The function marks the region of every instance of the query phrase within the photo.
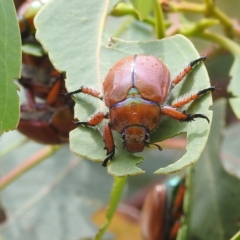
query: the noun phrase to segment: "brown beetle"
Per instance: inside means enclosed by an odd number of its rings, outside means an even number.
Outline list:
[[[179,228],[180,228],[180,222],[181,218],[184,214],[183,207],[184,201],[184,197],[186,190],[185,181],[185,177],[175,176],[164,183],[158,184],[153,187],[148,193],[145,199],[141,214],[140,222],[141,226],[142,234],[144,240],[176,240]]]
[[[170,73],[166,66],[157,58],[153,56],[143,55],[135,55],[124,58],[119,61],[111,68],[106,77],[103,84],[104,99],[99,92],[86,87],[82,87],[75,91],[67,93],[68,96],[74,94],[82,92],[105,101],[105,105],[109,108],[109,113],[98,112],[90,118],[88,122],[77,121],[76,125],[96,126],[105,118],[110,119],[103,129],[103,136],[105,143],[105,148],[107,151],[107,156],[102,165],[106,166],[108,161],[113,158],[115,152],[115,148],[112,130],[115,130],[121,134],[123,141],[123,146],[130,152],[141,152],[145,146],[149,145],[150,134],[156,129],[160,122],[161,116],[165,115],[181,121],[192,121],[196,118],[205,118],[209,123],[209,119],[204,114],[188,114],[184,111],[177,110],[191,101],[206,93],[215,89],[213,86],[202,90],[185,98],[174,102],[170,106],[165,104],[170,91],[190,72],[197,63],[206,59],[206,57],[201,57],[193,61],[176,77],[171,82],[170,77]],[[160,146],[157,147],[161,150]]]
[[[55,70],[47,56],[39,57],[23,54],[23,62],[21,76],[19,83],[23,86],[26,95],[27,103],[21,105],[21,117],[17,129],[23,134],[37,142],[45,144],[59,144],[68,142],[69,132],[74,129],[73,116],[73,109],[74,103],[72,99],[66,101],[62,91],[65,91],[65,85],[64,83],[65,75]]]

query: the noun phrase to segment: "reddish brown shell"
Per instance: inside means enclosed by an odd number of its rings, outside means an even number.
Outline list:
[[[142,209],[140,223],[142,231],[142,236],[144,240],[166,240],[165,235],[167,222],[165,218],[166,202],[166,186],[162,184],[159,184],[153,188],[148,194],[144,202],[143,208]]]
[[[17,129],[23,134],[37,142],[45,144],[57,144],[64,143],[68,142],[69,132],[75,128],[75,124],[73,122],[73,114],[69,107],[67,106],[60,108],[56,108],[52,113],[50,110],[34,111],[28,110],[30,111],[21,112],[21,118]]]
[[[133,87],[137,88],[142,98],[151,101],[156,102],[161,104],[166,100],[170,85],[170,74],[167,68],[160,60],[153,56],[145,55],[139,55],[135,56],[130,56],[122,59],[115,64],[110,70],[107,75],[103,84],[105,103],[107,107],[113,106],[113,105],[126,99],[129,90]]]

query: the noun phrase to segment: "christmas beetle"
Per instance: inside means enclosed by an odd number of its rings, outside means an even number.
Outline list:
[[[145,199],[141,213],[140,223],[141,225],[142,235],[144,240],[174,240],[177,238],[177,234],[180,227],[180,219],[184,214],[183,207],[184,197],[186,189],[185,182],[185,178],[177,176],[170,179],[163,184],[158,184],[151,189],[147,195]]]
[[[23,54],[22,62],[21,77],[18,81],[23,86],[26,93],[27,98],[29,106],[35,109],[36,103],[35,101],[36,97],[41,99],[45,101],[49,106],[53,107],[57,107],[61,106],[66,103],[64,95],[62,93],[65,89],[65,74],[59,72],[54,68],[47,55],[39,57],[34,56],[27,54]],[[74,102],[71,100],[70,98],[70,102]]]
[[[115,147],[112,130],[114,130],[121,134],[123,145],[129,152],[142,152],[145,146],[149,146],[150,135],[158,126],[163,115],[182,121],[190,122],[197,118],[201,118],[206,119],[209,123],[209,119],[204,114],[190,114],[178,109],[193,100],[210,91],[214,91],[214,87],[207,88],[181,99],[174,101],[171,105],[167,105],[166,101],[170,92],[193,68],[196,64],[206,59],[206,57],[201,57],[193,61],[178,75],[171,81],[170,78],[170,73],[167,67],[156,57],[149,55],[136,55],[126,57],[117,62],[109,71],[103,83],[103,98],[100,92],[84,86],[77,90],[65,94],[68,96],[81,92],[103,100],[109,109],[109,113],[99,112],[95,114],[87,121],[76,121],[76,125],[95,126],[99,124],[105,117],[108,121],[103,128],[103,137],[105,144],[105,148],[107,151],[107,156],[102,165],[106,166],[108,161],[114,157],[115,151]],[[155,145],[161,150],[161,147],[153,143]]]
[[[48,105],[44,104],[38,104],[35,109],[28,109],[28,105],[21,105],[21,118],[17,127],[18,131],[35,141],[44,144],[56,144],[67,143],[69,140],[69,132],[74,129],[73,118],[73,113],[72,109],[68,106],[64,106],[56,108],[51,109]]]
[[[73,109],[74,103],[72,99],[68,99],[68,101],[64,101],[64,96],[62,93],[65,89],[64,81],[65,75],[55,70],[48,58],[48,56],[39,57],[35,57],[27,54],[23,54],[23,60],[21,76],[19,82],[25,90],[27,103],[21,105],[21,117],[17,129],[23,134],[37,142],[45,144],[59,144],[68,142],[69,138],[69,132],[74,129],[73,118]]]

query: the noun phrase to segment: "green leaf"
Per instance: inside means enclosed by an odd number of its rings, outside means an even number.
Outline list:
[[[239,80],[240,70],[240,53],[238,54],[234,54],[234,61],[230,71],[230,76],[232,77],[230,83],[228,87],[228,91],[232,94],[234,98],[230,98],[230,104],[235,114],[239,119],[240,117],[240,103],[239,105],[240,99],[240,90],[239,86],[240,82]]]
[[[154,2],[156,0],[147,0],[149,1],[143,0],[131,0],[131,2],[135,9],[138,14],[140,20],[144,20],[145,19],[149,16],[150,12],[153,8]]]
[[[222,240],[230,239],[239,229],[238,221],[240,214],[239,204],[240,194],[240,190],[239,188],[240,180],[228,174],[223,168],[221,163],[220,154],[221,139],[224,126],[225,112],[226,102],[223,100],[219,100],[214,104],[213,111],[213,122],[209,138],[205,149],[201,157],[198,162],[194,167],[195,171],[194,180],[194,193],[192,217],[193,220],[191,226],[191,239],[206,240],[204,239],[213,240],[217,239]]]
[[[239,178],[240,180],[240,161],[239,163],[240,150],[239,146],[240,140],[240,122],[235,122],[237,123],[232,124],[226,129],[224,133],[224,137],[222,145],[222,149],[221,156],[224,168],[225,168],[228,173]]]
[[[78,158],[70,152],[68,145],[63,145],[60,150],[43,162],[24,174],[16,181],[11,184],[1,192],[1,201],[7,213],[7,221],[1,225],[1,232],[3,239],[15,240],[16,239],[33,240],[37,239],[41,240],[52,239],[79,239],[88,236],[94,236],[97,229],[91,221],[91,216],[108,202],[111,188],[113,184],[113,179],[111,175],[106,174],[106,169],[98,165],[93,162]],[[33,155],[42,152],[44,145],[29,141],[20,147],[13,150],[6,155],[1,157],[1,175],[4,176],[10,172],[18,169],[19,165],[31,159]],[[14,144],[24,137],[17,131],[12,131],[1,136],[0,147],[0,151]],[[31,227],[36,225],[33,232]],[[47,221],[50,217],[52,221]]]
[[[188,168],[186,172],[185,189],[183,205],[183,213],[185,213],[181,216],[180,223],[180,227],[177,234],[177,240],[184,240],[188,239],[189,235],[189,228],[191,220],[191,214],[193,202],[193,186],[194,188],[193,181],[193,177],[194,173],[193,166],[192,168]]]
[[[127,180],[127,177],[119,178],[115,177],[114,184],[113,188],[112,188],[110,200],[108,208],[106,215],[106,221],[99,230],[95,238],[95,240],[101,240],[114,215],[121,198],[123,190]]]
[[[12,80],[19,78],[20,74],[21,58],[21,49],[20,36],[16,14],[14,6],[13,1],[0,1],[0,21],[1,25],[0,30],[0,80],[0,87],[1,91],[0,98],[0,135],[5,131],[7,131],[15,129],[18,123],[19,115],[19,101],[17,93],[17,87]]]
[[[39,44],[35,43],[24,43],[22,46],[22,52],[27,54],[39,57],[43,56],[45,54],[43,49]]]
[[[236,116],[236,117],[240,119],[240,97],[236,97],[238,98],[230,98],[229,101],[230,104]]]
[[[101,91],[104,78],[109,70],[115,62],[126,56],[136,54],[152,54],[161,59],[169,69],[172,74],[172,78],[180,72],[193,60],[199,57],[198,53],[194,48],[190,41],[180,35],[160,41],[138,42],[130,42],[107,38],[104,34],[104,25],[105,17],[108,11],[108,1],[92,2],[94,1],[73,1],[69,2],[53,0],[43,8],[35,19],[35,23],[37,30],[36,36],[43,45],[44,49],[49,50],[49,55],[56,68],[62,71],[66,71],[67,78],[66,83],[68,91],[78,90],[80,86],[87,86]],[[183,132],[187,132],[188,142],[187,153],[176,163],[158,171],[157,173],[169,173],[177,171],[196,162],[200,155],[206,143],[210,126],[204,119],[198,119],[194,122],[188,123],[181,123],[172,119],[165,119],[156,131],[152,135],[151,142],[161,141],[167,138],[174,136]],[[70,148],[75,154],[98,162],[104,160],[107,152],[103,149],[104,145],[101,134],[97,131],[88,127],[79,127],[70,133]],[[120,134],[114,134],[115,143],[117,147],[114,159],[108,166],[108,172],[113,175],[118,176],[134,175],[144,173],[141,169],[135,166],[141,162],[143,158],[134,156],[122,148]],[[172,99],[187,92],[192,91],[196,92],[209,86],[209,79],[204,64],[199,64],[184,82],[172,90]],[[75,111],[75,116],[80,119],[86,121],[96,110],[107,111],[103,102],[83,94],[79,94],[73,97],[76,102]],[[189,106],[188,112],[205,114],[211,120],[212,113],[208,110],[212,103],[210,94],[206,95]],[[102,124],[97,128],[101,131]],[[60,38],[58,36],[68,36]]]
[[[236,233],[230,240],[240,240],[240,231]]]

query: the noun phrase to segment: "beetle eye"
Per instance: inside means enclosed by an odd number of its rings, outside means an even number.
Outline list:
[[[145,135],[145,140],[148,141],[150,136],[149,135],[147,132]]]
[[[122,133],[122,140],[125,140],[125,133]]]

